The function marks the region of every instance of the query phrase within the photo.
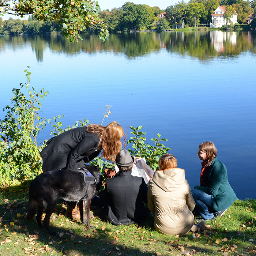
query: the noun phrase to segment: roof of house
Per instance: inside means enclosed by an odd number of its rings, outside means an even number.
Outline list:
[[[222,14],[216,14],[214,13],[210,15],[214,16],[223,16],[223,14],[224,14],[226,10],[226,6],[219,6],[215,11],[219,8],[221,8],[223,12]]]
[[[166,12],[163,12],[159,14],[158,17],[164,17],[166,14]]]
[[[223,15],[226,11],[226,6],[219,6],[215,11],[219,8],[221,8],[223,12],[222,14],[216,14],[214,13],[210,15],[214,16],[223,16]],[[236,14],[236,13],[237,12],[233,13]]]
[[[226,10],[226,6],[218,6],[225,12]]]

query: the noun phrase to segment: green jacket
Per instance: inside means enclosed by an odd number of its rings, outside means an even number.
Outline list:
[[[231,206],[232,204],[237,198],[235,193],[231,187],[228,181],[227,170],[224,164],[216,158],[212,161],[212,164],[208,167],[206,167],[207,174],[205,178],[205,182],[208,186],[196,186],[193,188],[203,191],[208,194],[212,196],[212,208],[216,211],[220,211],[225,209]]]

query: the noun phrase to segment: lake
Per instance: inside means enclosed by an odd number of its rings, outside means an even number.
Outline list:
[[[111,114],[104,121],[103,126],[115,120],[123,126],[125,133],[130,133],[129,126],[143,126],[142,131],[146,132],[147,142],[151,144],[150,138],[156,138],[158,133],[169,141],[164,144],[171,148],[170,152],[178,158],[178,167],[185,169],[188,182],[192,188],[199,183],[200,169],[201,164],[196,154],[200,143],[207,140],[213,141],[218,149],[218,158],[226,165],[231,185],[240,199],[252,198],[256,199],[255,173],[256,157],[256,84],[255,80],[256,52],[256,35],[252,32],[239,32],[204,31],[198,32],[139,33],[111,35],[106,42],[100,41],[97,36],[86,35],[80,43],[71,43],[60,35],[52,35],[28,37],[24,36],[14,37],[4,36],[0,37],[1,79],[1,96],[0,107],[2,108],[9,104],[12,96],[11,90],[26,82],[24,70],[30,65],[31,77],[31,85],[38,90],[42,88],[50,92],[42,103],[42,116],[49,118],[62,114],[66,115],[62,120],[64,127],[72,125],[78,120],[85,118],[91,122],[101,124],[106,105],[110,105]],[[39,141],[50,138],[50,126],[39,133]],[[5,114],[0,111],[0,119]]]

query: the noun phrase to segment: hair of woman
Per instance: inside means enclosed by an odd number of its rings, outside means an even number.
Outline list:
[[[93,124],[89,124],[87,127],[86,131],[90,133],[95,133],[100,137],[101,141],[99,146],[101,146],[103,150],[103,157],[108,160],[114,161],[122,146],[121,139],[123,137],[124,133],[123,129],[120,124],[119,124],[115,121],[113,121],[105,127],[101,125]]]
[[[198,148],[198,152],[200,151],[205,152],[207,157],[207,161],[210,163],[213,159],[217,157],[217,150],[213,142],[209,141],[208,141],[201,143]]]
[[[169,169],[173,168],[177,168],[177,159],[171,154],[166,154],[162,156],[161,156],[159,160],[159,166],[161,170]]]

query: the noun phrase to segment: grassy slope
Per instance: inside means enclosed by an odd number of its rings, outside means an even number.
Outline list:
[[[45,229],[39,229],[35,220],[27,221],[25,217],[28,201],[28,193],[26,187],[22,189],[13,187],[5,191],[1,191],[0,196],[0,255],[256,255],[256,200],[250,200],[243,201],[237,200],[222,217],[211,221],[207,221],[208,227],[203,233],[193,234],[190,231],[187,235],[178,237],[165,235],[161,234],[154,230],[153,225],[153,215],[142,225],[120,226],[116,227],[108,223],[103,222],[97,217],[92,217],[91,222],[94,228],[89,230],[79,222],[69,220],[64,216],[66,208],[65,204],[58,204],[56,208],[56,213],[52,215],[51,224],[53,230],[59,232],[59,236],[54,237],[50,237],[47,233]]]

